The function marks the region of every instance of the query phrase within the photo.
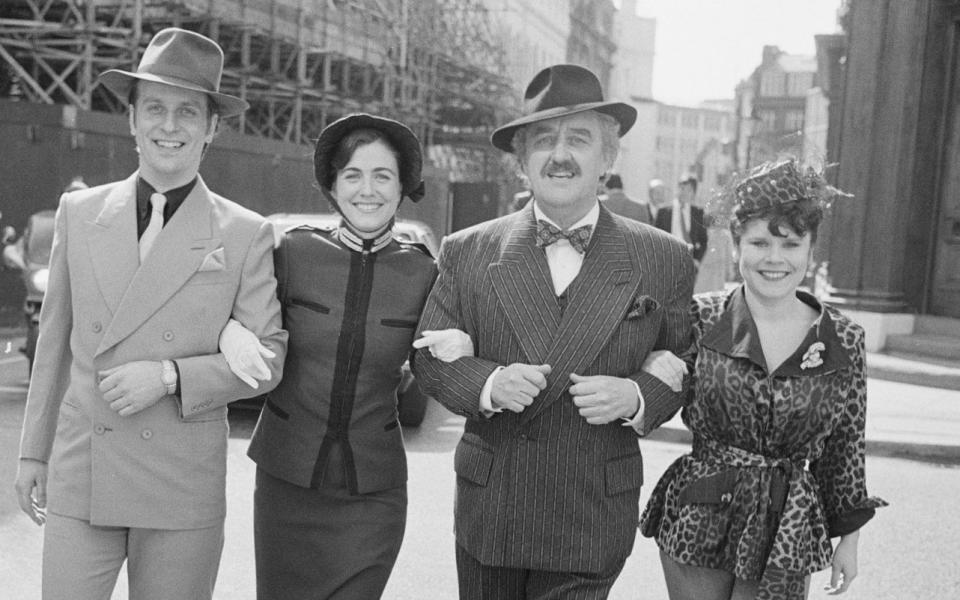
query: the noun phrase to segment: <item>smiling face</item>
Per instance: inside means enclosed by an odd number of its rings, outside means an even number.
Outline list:
[[[206,94],[154,82],[140,81],[137,85],[136,104],[131,110],[129,120],[131,131],[137,143],[141,176],[161,191],[186,184],[196,176],[202,158],[204,146],[212,141],[218,116],[208,114],[208,103]]]
[[[600,116],[591,110],[528,125],[524,155],[519,157],[524,172],[530,180],[530,185],[539,207],[552,219],[562,226],[569,226],[588,212],[597,201],[598,186],[602,175],[611,167],[614,157],[605,156]]]
[[[397,157],[393,150],[381,138],[370,143],[358,146],[345,166],[337,171],[331,193],[343,215],[362,237],[373,238],[383,232],[396,213],[402,196]]]
[[[811,234],[808,232],[801,237],[789,228],[783,227],[780,233],[786,233],[785,237],[775,235],[769,231],[769,219],[754,219],[745,224],[736,251],[739,268],[745,284],[747,292],[763,303],[768,304],[787,299],[793,299],[797,288],[803,279],[812,256]]]

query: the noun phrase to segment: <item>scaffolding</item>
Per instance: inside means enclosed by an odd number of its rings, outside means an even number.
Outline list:
[[[95,81],[98,74],[109,68],[134,69],[145,46],[155,32],[170,25],[198,31],[218,41],[226,56],[221,90],[245,99],[252,106],[244,115],[225,124],[245,134],[308,146],[326,124],[350,112],[367,111],[399,119],[417,132],[435,163],[451,171],[454,181],[494,180],[499,163],[487,140],[492,129],[509,118],[519,104],[509,81],[504,76],[504,45],[496,38],[483,0],[0,0],[0,96],[41,103],[68,104],[90,110],[123,113],[127,107]]]

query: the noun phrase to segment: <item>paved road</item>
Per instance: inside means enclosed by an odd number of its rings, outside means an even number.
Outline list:
[[[891,502],[861,534],[861,573],[850,593],[843,596],[849,600],[955,600],[960,597],[960,518],[955,510],[960,493],[960,467],[884,456],[869,456],[867,465],[871,491]],[[406,540],[384,598],[403,600],[444,600],[457,598],[453,553],[452,514],[454,482],[452,460],[462,421],[436,405],[431,405],[425,423],[418,429],[405,431],[410,460],[410,504]],[[39,599],[39,561],[42,533],[17,510],[11,484],[16,466],[16,451],[26,385],[26,362],[12,354],[4,354],[5,346],[0,339],[0,563],[0,598],[7,600]],[[254,600],[254,580],[251,524],[253,465],[244,455],[254,418],[251,414],[232,415],[233,434],[230,442],[226,544],[216,595],[217,600]],[[611,596],[612,600],[657,600],[666,598],[654,543],[640,537]],[[914,397],[942,407],[945,400],[960,402],[960,396],[942,396],[924,388],[871,381],[871,394],[881,402],[902,403],[906,413]],[[656,478],[686,447],[680,443],[643,441],[648,482],[644,487],[644,501]],[[823,572],[814,577],[811,598],[827,598],[820,589],[829,576]],[[949,437],[953,410],[947,410],[934,419]],[[128,598],[122,582],[113,600]]]

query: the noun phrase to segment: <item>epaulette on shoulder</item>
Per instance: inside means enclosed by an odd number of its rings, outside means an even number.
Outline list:
[[[302,224],[287,228],[283,232],[287,234],[299,232],[311,232],[330,233],[338,228],[334,225],[326,225],[318,226],[307,224]]]
[[[396,241],[402,246],[406,248],[412,248],[418,250],[424,254],[431,258],[435,258],[428,247],[422,243],[400,238],[398,237],[394,237],[395,241]]]

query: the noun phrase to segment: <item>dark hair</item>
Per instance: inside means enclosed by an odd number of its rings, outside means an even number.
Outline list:
[[[204,94],[206,99],[207,117],[209,119],[215,115],[219,115],[219,107],[210,94]],[[135,107],[138,96],[138,89],[139,81],[134,81],[133,85],[131,85],[128,97],[128,105]]]
[[[605,187],[608,189],[622,189],[623,185],[621,177],[617,174],[610,174],[605,183]]]
[[[326,174],[327,181],[320,182],[323,187],[328,190],[332,189],[336,174],[348,164],[356,150],[361,147],[380,140],[387,146],[395,157],[399,168],[401,164],[401,157],[392,140],[381,131],[370,128],[361,128],[350,131],[338,141],[331,154],[329,161],[330,168]]]
[[[775,204],[762,210],[743,214],[737,214],[730,224],[730,229],[735,245],[739,245],[744,230],[749,222],[758,219],[769,219],[768,230],[774,235],[780,237],[787,237],[782,229],[786,228],[801,236],[809,232],[811,237],[811,246],[816,243],[818,228],[823,218],[823,210],[819,203],[809,198],[804,198],[797,201]]]
[[[698,188],[698,180],[693,177],[689,177],[678,182],[680,186],[687,184],[691,186],[694,193],[696,193]]]

